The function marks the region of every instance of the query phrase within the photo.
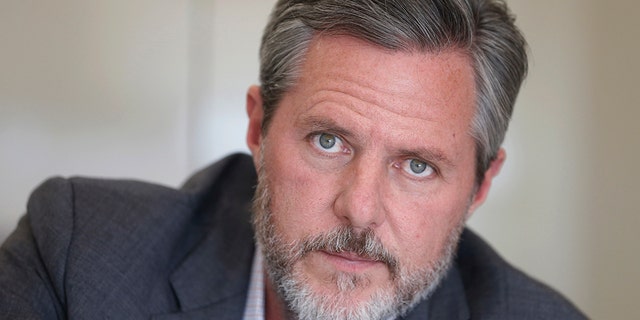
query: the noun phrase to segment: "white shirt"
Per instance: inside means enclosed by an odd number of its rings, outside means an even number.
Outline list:
[[[251,271],[251,275],[245,308],[243,318],[243,320],[265,320],[264,309],[264,303],[265,300],[264,295],[265,292],[264,281],[263,259],[260,247],[256,246]]]

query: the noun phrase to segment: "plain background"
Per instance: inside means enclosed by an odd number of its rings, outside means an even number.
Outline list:
[[[118,0],[87,1],[75,0],[0,0],[0,239],[4,239],[16,225],[31,190],[45,178],[54,175],[84,175],[143,179],[177,187],[191,172],[231,151],[244,150],[244,99],[247,86],[257,82],[257,54],[259,38],[273,0],[196,0],[186,1]],[[640,91],[636,77],[640,74],[640,36],[639,1],[605,0],[509,0],[531,47],[530,74],[523,87],[505,145],[509,157],[486,203],[469,222],[509,260],[528,273],[558,288],[592,318],[613,319],[639,319],[640,312],[636,302],[640,285],[640,256],[638,252],[640,157]]]

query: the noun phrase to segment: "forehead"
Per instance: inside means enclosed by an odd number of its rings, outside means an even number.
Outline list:
[[[383,48],[349,36],[318,36],[311,43],[301,68],[300,78],[293,90],[312,100],[314,95],[333,92],[347,94],[366,103],[381,107],[387,111],[401,116],[429,120],[436,120],[442,117],[470,115],[475,111],[475,87],[474,74],[470,58],[460,50],[447,50],[437,53],[396,51]]]

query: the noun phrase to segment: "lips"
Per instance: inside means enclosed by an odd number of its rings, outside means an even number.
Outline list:
[[[341,271],[346,272],[351,272],[358,273],[374,267],[378,265],[384,265],[381,261],[351,252],[339,252],[319,251],[335,268]]]
[[[364,257],[352,252],[338,252],[340,253],[334,252],[330,252],[324,251],[324,253],[334,256],[349,260],[361,262],[377,262],[377,260],[375,259]]]

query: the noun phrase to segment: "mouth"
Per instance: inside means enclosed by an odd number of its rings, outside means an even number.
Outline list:
[[[339,271],[351,273],[359,273],[378,266],[386,266],[382,261],[372,258],[360,255],[353,252],[340,252],[318,251],[321,255],[335,267]]]

